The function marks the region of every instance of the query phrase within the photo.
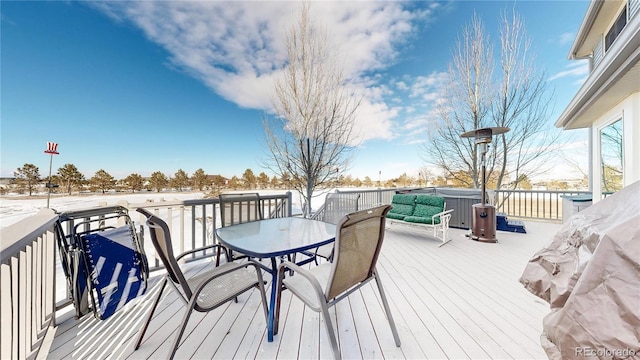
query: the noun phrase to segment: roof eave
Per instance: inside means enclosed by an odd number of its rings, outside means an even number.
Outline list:
[[[591,1],[588,8],[574,42],[570,50],[568,57],[571,60],[587,58],[591,54],[584,54],[578,55],[578,53],[588,36],[590,31],[594,24],[600,10],[602,8],[603,2],[602,0],[598,0],[594,1]]]
[[[600,65],[596,67],[561,114],[555,124],[556,127],[561,127],[565,129],[588,127],[583,124],[590,122],[583,119],[577,124],[580,117],[591,110],[591,107],[603,98],[603,94],[614,89],[619,80],[629,76],[636,78],[640,59],[640,17],[635,17],[628,31],[620,41],[625,47],[617,52],[617,57],[606,57]],[[631,85],[625,86],[621,92],[619,87],[615,92],[618,98],[607,100],[608,106],[613,106],[631,93],[640,91],[640,85],[636,82],[630,81]]]

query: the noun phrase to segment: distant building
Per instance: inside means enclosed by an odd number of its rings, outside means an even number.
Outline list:
[[[212,182],[218,180],[221,182],[223,181],[225,186],[226,185],[229,183],[229,179],[218,174],[216,175],[206,175],[209,182]]]
[[[602,199],[602,194],[633,183],[640,180],[640,0],[607,1],[593,0],[590,4],[570,52],[569,59],[588,59],[590,72],[585,82],[560,116],[555,125],[566,130],[584,128],[589,128],[589,180],[594,202]]]

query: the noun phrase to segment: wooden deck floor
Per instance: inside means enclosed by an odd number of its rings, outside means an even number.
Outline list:
[[[396,347],[374,283],[339,303],[331,312],[337,327],[341,351],[344,359],[425,359],[510,359],[545,359],[546,355],[539,344],[542,319],[549,311],[548,305],[527,292],[517,281],[531,256],[551,239],[560,225],[540,222],[526,222],[527,234],[498,232],[499,244],[480,243],[464,238],[467,231],[451,229],[452,241],[439,249],[437,240],[425,236],[420,230],[398,226],[387,231],[378,267],[400,335],[402,347]],[[240,297],[238,303],[229,303],[205,315],[199,314],[192,316],[176,356],[180,359],[236,358],[281,359],[323,359],[333,357],[323,322],[317,314],[307,309],[287,291],[283,300],[280,332],[270,344],[266,339],[266,328],[258,293],[254,291]],[[133,342],[158,287],[154,285],[143,300],[104,321],[99,321],[90,316],[78,320],[70,318],[60,324],[46,340],[39,358],[62,359],[146,359],[165,358],[183,314],[184,307],[173,291],[166,292],[140,349],[133,352]],[[153,274],[152,284],[157,284],[161,274]],[[190,271],[198,271],[203,264],[193,264]]]

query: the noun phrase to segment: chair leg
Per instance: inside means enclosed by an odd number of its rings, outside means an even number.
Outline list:
[[[385,293],[378,273],[374,270],[374,275],[385,311],[392,331],[394,338],[396,346],[399,347],[401,346],[401,342],[395,325]]]
[[[188,305],[179,330],[175,337],[169,353],[168,359],[173,359],[180,343],[181,338],[186,328],[189,319],[193,309],[197,300],[198,294],[194,294],[192,299],[190,300]]]
[[[220,264],[221,249],[219,246],[216,250],[216,260],[215,265],[217,268]]]
[[[326,302],[322,301],[325,299],[321,299],[321,311],[324,318],[327,331],[332,347],[333,352],[335,360],[342,360],[341,355],[337,340],[337,336],[333,327]]]
[[[165,277],[162,283],[161,287],[150,312],[148,316],[146,321],[141,329],[135,346],[134,351],[138,349],[140,346],[149,324],[158,305],[162,296],[163,291],[167,284],[167,278]]]
[[[261,270],[258,266],[255,266],[255,271],[256,269],[258,279],[258,283],[257,287],[260,292],[265,318],[265,319],[268,324],[268,308],[265,289],[264,282]]]

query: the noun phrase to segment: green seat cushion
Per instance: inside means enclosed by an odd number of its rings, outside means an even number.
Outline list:
[[[413,214],[414,206],[415,205],[396,204],[392,204],[392,208],[388,213],[387,215],[392,214],[399,215],[403,217],[408,216]]]
[[[432,219],[431,217],[411,216],[407,216],[402,220],[406,222],[419,223],[435,225],[440,223],[440,221],[439,217],[435,219],[435,220],[432,224]]]
[[[398,214],[390,212],[388,212],[386,216],[387,218],[399,220],[404,220],[406,217],[406,215]]]
[[[432,207],[425,205],[416,205],[416,208],[414,212],[414,215],[405,217],[403,220],[409,222],[429,224],[440,224],[440,218],[438,217],[432,220],[432,216],[442,211],[438,208]]]

